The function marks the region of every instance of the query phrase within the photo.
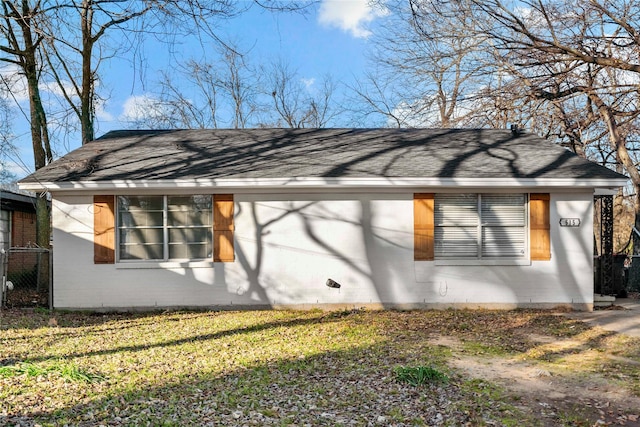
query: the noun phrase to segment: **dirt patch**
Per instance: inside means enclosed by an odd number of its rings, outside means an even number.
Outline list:
[[[499,311],[479,310],[410,311],[379,311],[353,310],[338,312],[303,311],[175,312],[138,314],[70,313],[18,309],[2,311],[0,322],[0,390],[5,398],[0,405],[0,425],[262,425],[345,425],[554,426],[640,425],[640,339],[599,328],[555,312],[532,310]],[[439,375],[417,386],[396,376],[399,368],[415,369],[428,366]],[[72,371],[82,378],[104,378],[93,382],[63,376]]]
[[[640,399],[621,387],[617,387],[609,380],[598,374],[576,375],[553,370],[537,361],[528,361],[521,358],[485,355],[472,355],[464,351],[464,343],[454,336],[436,336],[430,341],[435,345],[446,346],[454,352],[448,363],[450,367],[470,377],[490,381],[498,384],[515,396],[520,409],[538,415],[546,425],[552,426],[563,413],[575,412],[578,407],[583,414],[590,414],[589,418],[598,419],[598,425],[611,425],[640,426]],[[529,340],[544,344],[552,343],[559,348],[580,346],[580,342],[569,339],[559,339],[555,337],[538,335],[528,335]],[[618,357],[616,361],[623,363],[637,364],[634,360]]]

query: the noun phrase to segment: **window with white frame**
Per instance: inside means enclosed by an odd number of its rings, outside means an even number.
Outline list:
[[[0,249],[4,248],[5,249],[9,249],[10,245],[10,239],[11,231],[10,227],[11,221],[11,212],[6,210],[0,210]]]
[[[119,260],[197,260],[210,259],[212,255],[212,195],[177,195],[175,196],[118,196],[117,204]]]
[[[434,254],[436,259],[502,259],[507,258],[518,259],[527,257],[527,198],[525,194],[436,194],[434,200]]]

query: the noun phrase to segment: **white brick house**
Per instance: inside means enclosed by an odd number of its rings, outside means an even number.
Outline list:
[[[593,302],[593,194],[612,191],[626,183],[625,177],[579,157],[536,136],[500,130],[386,129],[256,129],[236,130],[114,131],[72,152],[19,182],[22,189],[49,191],[52,196],[54,255],[54,307],[63,309],[142,309],[160,307],[450,307],[550,307],[562,305],[591,310]]]

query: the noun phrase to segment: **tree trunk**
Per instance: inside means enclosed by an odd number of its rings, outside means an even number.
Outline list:
[[[93,87],[92,54],[93,45],[92,30],[92,25],[93,11],[91,1],[84,1],[82,5],[81,19],[82,37],[82,74],[81,91],[80,95],[81,101],[80,114],[82,146],[83,145],[94,139]]]
[[[636,229],[640,231],[640,172],[636,167],[627,150],[625,138],[621,134],[616,119],[611,110],[603,101],[600,97],[593,93],[588,94],[594,102],[602,118],[608,129],[610,143],[616,154],[617,161],[624,167],[633,185],[635,195],[634,198],[634,224]],[[632,230],[633,246],[633,254],[640,254],[640,236]]]
[[[38,82],[38,70],[36,58],[36,51],[37,47],[32,35],[30,21],[26,18],[22,20],[21,25],[25,46],[22,57],[24,74],[27,81],[30,111],[30,127],[34,157],[34,165],[36,170],[40,169],[53,160],[49,141],[45,110],[40,96]],[[45,193],[39,195],[36,201],[36,245],[45,248],[49,248],[50,236],[50,223],[49,212]],[[23,10],[25,16],[29,16],[29,10]]]
[[[50,219],[50,213],[46,193],[40,193],[36,200],[36,242],[39,247],[49,249],[50,245],[51,230]]]

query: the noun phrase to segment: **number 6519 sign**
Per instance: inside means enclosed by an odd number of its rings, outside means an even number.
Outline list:
[[[579,227],[582,221],[578,218],[561,218],[559,222],[560,226],[563,227]]]

